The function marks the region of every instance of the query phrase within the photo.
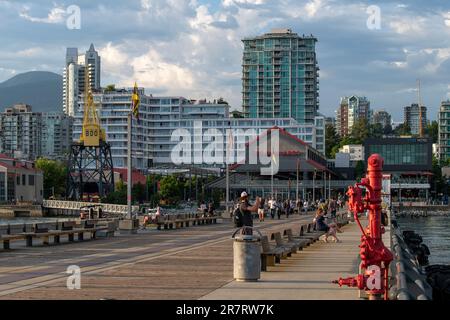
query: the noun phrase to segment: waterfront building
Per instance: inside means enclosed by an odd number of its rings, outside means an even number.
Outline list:
[[[9,157],[14,158],[33,160],[41,155],[42,123],[42,114],[40,113],[33,112],[31,106],[24,104],[19,104],[9,108],[6,108],[4,112],[0,114],[0,153],[7,154]]]
[[[244,190],[253,198],[261,196],[267,199],[272,196],[281,199],[306,199],[312,201],[327,197],[331,194],[345,193],[348,186],[355,182],[348,181],[328,167],[327,160],[324,155],[300,139],[282,129],[275,127],[264,131],[254,140],[245,146],[245,159],[237,164],[230,166],[230,195],[231,199],[239,198],[240,193]],[[256,141],[260,141],[265,135],[270,145],[274,130],[279,132],[279,158],[276,162],[278,170],[272,175],[263,175],[260,170],[266,166],[260,163],[251,163],[249,157],[250,148],[254,147],[258,154],[260,150],[260,144],[256,145]],[[208,185],[208,188],[226,190],[226,178],[222,177]]]
[[[261,36],[243,39],[244,49],[242,66],[243,70],[243,109],[246,117],[254,119],[259,118],[281,118],[285,119],[292,118],[300,124],[313,124],[319,108],[319,77],[318,73],[319,69],[315,49],[317,39],[313,36],[300,36],[289,29],[276,29]]]
[[[440,108],[438,116],[439,131],[438,138],[438,157],[440,162],[446,162],[450,157],[450,100],[442,101]]]
[[[346,153],[350,155],[350,161],[364,161],[364,146],[362,145],[344,145],[343,147],[339,149],[339,152],[342,153]]]
[[[92,43],[89,49],[85,54],[79,54],[77,48],[67,48],[66,58],[66,62],[63,73],[63,111],[70,116],[74,116],[81,94],[85,92],[86,79],[89,87],[92,91],[100,90],[101,70],[101,59],[93,44]]]
[[[374,112],[373,117],[373,124],[381,124],[382,127],[385,128],[390,125],[391,125],[392,121],[392,117],[391,116],[387,111],[383,110],[378,110]]]
[[[427,125],[427,108],[424,106],[420,106],[420,109],[418,104],[411,104],[411,106],[406,106],[404,109],[404,123],[408,125],[411,130],[411,134],[415,135],[419,135],[420,133],[420,117],[422,121],[422,128],[424,131]]]
[[[65,161],[69,153],[72,142],[72,132],[73,118],[61,112],[52,112],[50,113],[43,113],[42,118],[41,151],[41,156],[49,159]]]
[[[12,158],[4,154],[0,154],[0,203],[9,203],[14,202],[18,203],[22,202],[37,203],[42,203],[43,197],[43,172],[40,170],[35,168],[34,162]]]
[[[432,176],[432,140],[428,138],[386,138],[378,139],[370,138],[365,140],[364,144],[365,150],[365,159],[366,163],[370,155],[377,153],[384,158],[383,173],[390,175],[390,183],[392,203],[423,203],[428,201],[431,187],[430,180]]]
[[[360,97],[355,95],[353,96],[345,97],[341,98],[340,106],[336,111],[336,130],[338,134],[342,137],[348,136],[351,132],[354,124],[360,119],[366,119],[370,124],[372,117],[372,112],[370,108],[370,101],[365,97]]]
[[[229,104],[221,99],[214,101],[196,101],[177,96],[169,97],[156,97],[145,94],[144,90],[140,89],[141,99],[139,121],[133,119],[133,167],[143,170],[160,165],[174,165],[171,153],[180,142],[172,137],[177,129],[186,129],[192,136],[192,158],[198,156],[210,144],[207,130],[215,130],[220,137],[224,151],[229,140],[228,130],[232,130],[233,140],[246,139],[247,130],[252,130],[257,135],[274,126],[285,129],[290,133],[308,144],[321,153],[325,154],[325,125],[323,116],[316,116],[311,124],[300,124],[292,118],[230,118]],[[94,93],[94,101],[98,106],[98,111],[102,126],[106,130],[107,140],[111,145],[114,166],[118,168],[127,168],[127,115],[131,107],[131,99],[132,89],[115,89],[105,90],[101,93]],[[81,133],[83,114],[83,102],[81,101],[75,115],[74,122],[73,139],[78,140]],[[242,152],[243,145],[235,143],[233,149],[233,155]],[[206,137],[201,143],[201,150],[194,146],[195,141],[199,136]],[[211,166],[224,167],[220,162]]]

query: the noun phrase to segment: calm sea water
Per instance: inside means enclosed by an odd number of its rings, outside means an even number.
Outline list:
[[[429,217],[411,218],[407,217],[403,218],[397,218],[401,230],[412,230],[422,236],[424,245],[427,245],[430,250],[431,254],[429,258],[430,265],[437,264],[446,264],[450,265],[450,217],[441,217],[438,216],[434,217]]]

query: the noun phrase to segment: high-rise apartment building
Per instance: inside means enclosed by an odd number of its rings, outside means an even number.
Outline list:
[[[243,107],[246,118],[293,118],[300,124],[313,124],[319,108],[319,86],[318,73],[319,69],[315,49],[317,39],[313,36],[300,36],[289,29],[277,29],[261,36],[244,39],[243,68]]]
[[[12,158],[17,158],[27,160],[33,160],[41,155],[41,142],[42,114],[33,112],[31,106],[24,104],[19,104],[10,108],[6,108],[4,112],[0,114],[0,153],[5,154]]]
[[[340,105],[336,112],[336,131],[341,137],[347,136],[350,134],[354,124],[360,119],[366,119],[369,123],[372,118],[372,112],[370,108],[370,101],[365,97],[353,96],[341,98]]]
[[[57,112],[50,113],[42,113],[42,138],[41,142],[42,146],[41,148],[43,157],[56,160],[66,160],[72,143],[72,132],[73,118],[63,113]]]
[[[101,59],[92,43],[89,49],[85,54],[79,54],[77,48],[68,48],[66,55],[66,63],[63,74],[63,111],[70,116],[74,116],[81,94],[85,92],[86,80],[88,85],[92,91],[100,90],[101,70]]]
[[[385,128],[389,125],[392,125],[392,120],[391,116],[387,111],[383,110],[378,110],[374,112],[373,117],[373,123],[376,124],[381,124],[382,127]]]
[[[438,140],[438,156],[440,161],[443,162],[450,158],[450,100],[442,101],[440,108],[438,116],[439,129]]]
[[[415,135],[419,135],[420,133],[420,118],[422,122],[422,130],[425,130],[427,123],[427,108],[421,105],[419,109],[419,104],[414,103],[416,104],[411,104],[411,106],[406,106],[404,109],[404,123],[408,125],[409,126],[411,130],[411,134]]]

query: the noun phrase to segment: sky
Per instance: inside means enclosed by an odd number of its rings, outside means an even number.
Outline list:
[[[233,109],[241,109],[242,39],[267,33],[274,28],[289,28],[298,34],[313,35],[318,38],[317,55],[320,71],[320,113],[333,117],[341,96],[356,95],[368,96],[373,109],[384,109],[391,113],[395,121],[403,121],[403,107],[417,102],[417,78],[421,81],[422,102],[428,107],[428,117],[435,120],[441,100],[450,99],[450,0],[361,1],[345,0],[151,0],[88,0],[40,1],[0,0],[0,82],[20,73],[35,70],[62,73],[67,47],[77,47],[84,52],[92,42],[102,57],[102,85],[114,84],[131,88],[135,81],[150,94],[183,96],[187,98],[212,100],[222,97],[230,103]],[[73,6],[80,9],[80,15],[74,15]]]

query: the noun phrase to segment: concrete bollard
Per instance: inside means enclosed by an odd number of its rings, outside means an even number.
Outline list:
[[[247,235],[242,235],[236,236],[236,233],[243,229],[238,229],[233,236],[234,240],[233,246],[234,262],[234,279],[237,281],[256,281],[260,279],[261,267],[261,236]]]

